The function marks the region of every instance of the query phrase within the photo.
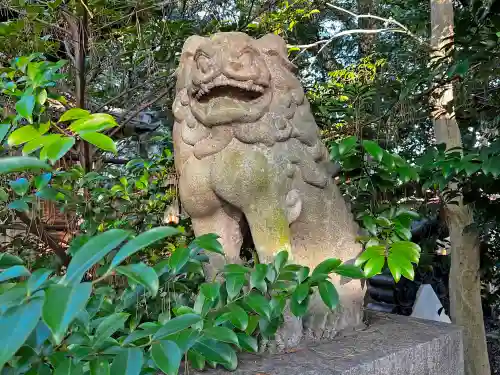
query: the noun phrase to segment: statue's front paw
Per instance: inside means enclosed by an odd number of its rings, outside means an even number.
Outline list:
[[[293,350],[299,346],[303,337],[303,326],[302,319],[294,316],[289,312],[286,312],[284,316],[284,322],[280,328],[279,327],[273,339],[262,339],[260,345],[259,350],[260,352],[275,353],[281,353]]]
[[[342,309],[339,305],[335,310],[331,310],[324,304],[319,296],[315,294],[312,296],[307,314],[304,318],[304,336],[307,341],[319,341],[328,340],[334,338],[338,331],[338,324],[342,313]]]

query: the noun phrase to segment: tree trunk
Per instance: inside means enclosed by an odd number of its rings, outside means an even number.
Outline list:
[[[359,52],[361,57],[365,57],[372,52],[375,40],[377,34],[370,34],[366,33],[364,34],[360,34]],[[358,14],[363,15],[375,14],[375,0],[357,0]],[[375,20],[371,18],[360,18],[358,27],[361,29],[367,29],[367,30],[375,28]]]
[[[75,70],[75,90],[76,106],[85,110],[86,106],[85,94],[86,92],[86,63],[88,39],[88,18],[86,2],[84,0],[77,5],[76,14],[67,13],[63,13],[68,24],[70,32],[69,34],[73,48],[73,62]],[[92,149],[88,143],[82,141],[78,144],[80,159],[80,163],[85,172],[89,172],[92,168]]]
[[[469,227],[473,222],[473,216],[471,210],[463,204],[462,197],[454,199],[459,205],[449,204],[445,206],[445,214],[450,233],[451,251],[451,267],[449,279],[449,288],[451,311],[451,317],[454,323],[464,328],[464,352],[466,375],[491,375],[487,350],[481,298],[481,289],[479,273],[479,261],[480,257],[478,235]],[[461,133],[454,115],[454,109],[449,112],[454,100],[453,87],[450,83],[433,93],[431,101],[436,143],[445,143],[448,149],[455,147],[462,147]],[[433,48],[432,58],[439,58],[444,56],[443,46],[451,42],[453,35],[454,19],[453,0],[431,0],[431,44]],[[457,186],[448,186],[456,190]]]

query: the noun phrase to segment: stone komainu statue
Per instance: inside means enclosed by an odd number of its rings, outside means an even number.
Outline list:
[[[179,192],[183,208],[191,217],[195,234],[218,233],[228,262],[238,262],[243,238],[242,225],[248,225],[261,263],[268,261],[280,250],[287,249],[296,263],[313,268],[323,260],[334,257],[346,261],[354,259],[361,252],[361,247],[355,243],[356,227],[343,198],[330,173],[329,154],[319,138],[319,131],[299,81],[293,74],[294,66],[288,59],[286,44],[279,36],[270,34],[256,40],[244,33],[216,33],[210,38],[192,36],[186,41],[181,56],[173,110],[175,118],[173,136],[176,168],[179,176]],[[361,325],[363,291],[360,280],[335,280],[341,299],[341,306],[331,313],[316,295],[310,301],[309,315],[301,319],[288,316],[275,341],[278,350],[296,346],[301,339],[327,339],[343,330]],[[225,259],[218,254],[210,254],[212,268],[221,269]]]

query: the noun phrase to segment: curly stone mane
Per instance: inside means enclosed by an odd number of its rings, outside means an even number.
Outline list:
[[[254,39],[243,33],[220,33],[208,38],[193,36],[186,41],[181,55],[173,110],[176,122],[181,129],[181,139],[186,144],[192,146],[191,152],[199,159],[220,152],[236,139],[244,144],[266,146],[272,151],[294,150],[289,155],[297,155],[288,159],[287,174],[291,178],[298,169],[304,182],[321,188],[325,187],[331,179],[328,154],[319,137],[319,132],[299,81],[293,73],[296,68],[288,59],[286,44],[280,37],[271,34],[259,39]],[[182,155],[177,166],[182,171]]]

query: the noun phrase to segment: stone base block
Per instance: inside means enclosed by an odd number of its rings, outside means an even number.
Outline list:
[[[464,375],[462,335],[461,329],[453,325],[393,315],[377,313],[368,313],[369,327],[350,335],[337,338],[331,342],[299,349],[291,353],[270,356],[252,355],[240,355],[238,369],[232,373],[222,369],[212,370],[201,373],[190,371],[191,374],[218,375],[228,374],[239,375]]]

